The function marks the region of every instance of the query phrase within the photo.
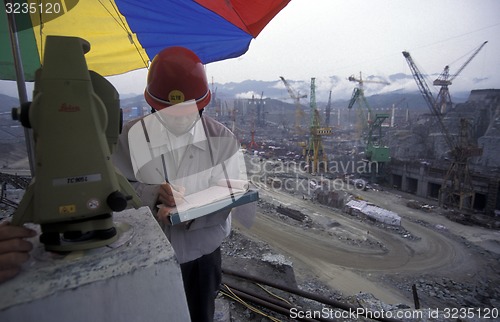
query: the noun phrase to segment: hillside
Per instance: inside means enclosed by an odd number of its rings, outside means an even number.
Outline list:
[[[19,105],[19,100],[17,97],[13,97],[2,94],[0,94],[0,113],[2,114],[7,112],[10,113],[12,108]]]
[[[372,108],[390,108],[394,104],[400,103],[397,105],[412,110],[419,110],[424,109],[426,113],[427,106],[420,93],[415,92],[411,93],[393,92],[395,93],[380,94],[369,96],[367,96],[367,101]],[[217,98],[223,101],[233,101],[239,97],[233,95],[240,90],[246,90],[247,94],[251,92],[250,87],[243,87],[235,88],[223,86],[225,87],[218,88],[216,98]],[[123,108],[135,106],[147,106],[147,105],[142,95],[138,95],[136,96],[120,100]],[[347,108],[349,101],[348,99],[332,99],[332,108]],[[285,106],[294,107],[293,101],[285,97],[275,97],[264,95],[265,100],[266,99],[270,98],[283,101]],[[326,107],[328,101],[317,100],[317,105],[319,109]],[[303,99],[300,103],[304,106],[309,106],[309,99]],[[457,103],[465,101],[465,99],[457,99]],[[241,97],[239,98],[246,99],[252,98],[251,97]],[[259,99],[260,95],[254,98]]]

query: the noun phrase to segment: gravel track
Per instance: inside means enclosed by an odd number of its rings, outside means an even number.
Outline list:
[[[491,238],[497,238],[497,232],[475,227],[455,226],[444,217],[411,209],[404,205],[404,199],[397,195],[379,191],[360,191],[364,199],[374,202],[385,208],[396,212],[402,216],[402,226],[416,238],[405,238],[386,228],[381,228],[368,221],[362,221],[333,209],[278,190],[260,190],[261,199],[277,206],[278,204],[299,209],[314,221],[322,224],[325,230],[319,229],[317,225],[306,226],[285,220],[267,211],[259,211],[253,227],[248,230],[242,227],[238,227],[243,233],[266,242],[274,248],[291,258],[298,272],[313,272],[318,278],[332,287],[349,295],[367,291],[387,303],[403,303],[412,306],[413,300],[396,285],[388,284],[386,276],[399,276],[403,280],[413,279],[418,280],[420,276],[452,277],[458,280],[485,277],[495,277],[489,269],[492,261],[458,236],[447,230],[436,229],[434,224],[424,224],[422,218],[435,222],[448,224],[458,232],[468,231],[467,237],[476,236],[479,231]],[[493,263],[498,262],[498,255],[487,253],[493,256]],[[337,223],[331,227],[327,223]]]

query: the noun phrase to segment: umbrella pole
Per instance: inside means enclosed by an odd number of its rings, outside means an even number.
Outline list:
[[[20,103],[22,105],[28,102],[28,98],[27,93],[24,75],[24,70],[20,50],[19,41],[17,35],[17,26],[16,26],[14,14],[12,12],[7,14],[9,29],[12,52],[14,60],[14,64],[16,73],[16,80],[18,92]],[[34,142],[32,132],[32,130],[24,127],[25,144],[26,144],[30,170],[32,178],[35,175],[34,170]],[[6,2],[13,2],[10,0],[6,0]]]

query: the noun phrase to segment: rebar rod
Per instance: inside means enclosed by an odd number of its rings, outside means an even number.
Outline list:
[[[347,304],[322,296],[304,291],[297,288],[287,286],[276,283],[271,281],[267,281],[259,277],[254,276],[243,273],[238,272],[225,268],[221,269],[225,274],[234,276],[242,278],[258,283],[263,284],[285,291],[322,303],[333,307],[342,309],[342,310],[359,312],[359,315],[375,320],[383,322],[401,322],[400,320],[389,318],[380,317],[378,318],[370,317],[368,313],[360,308]]]

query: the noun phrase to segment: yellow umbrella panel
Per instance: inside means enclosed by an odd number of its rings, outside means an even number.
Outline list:
[[[26,81],[33,81],[35,71],[41,64],[46,35],[76,36],[87,40],[91,45],[91,50],[86,56],[89,69],[97,72],[102,75],[111,75],[120,74],[128,71],[146,67],[149,58],[136,37],[130,29],[125,19],[119,12],[114,1],[103,2],[90,0],[82,1],[54,1],[42,2],[30,1],[8,3],[0,13],[0,35],[3,45],[9,37],[7,13],[10,12],[15,20],[18,32],[19,46],[25,74]],[[11,47],[2,45],[0,49],[0,79],[15,80],[15,73]]]

